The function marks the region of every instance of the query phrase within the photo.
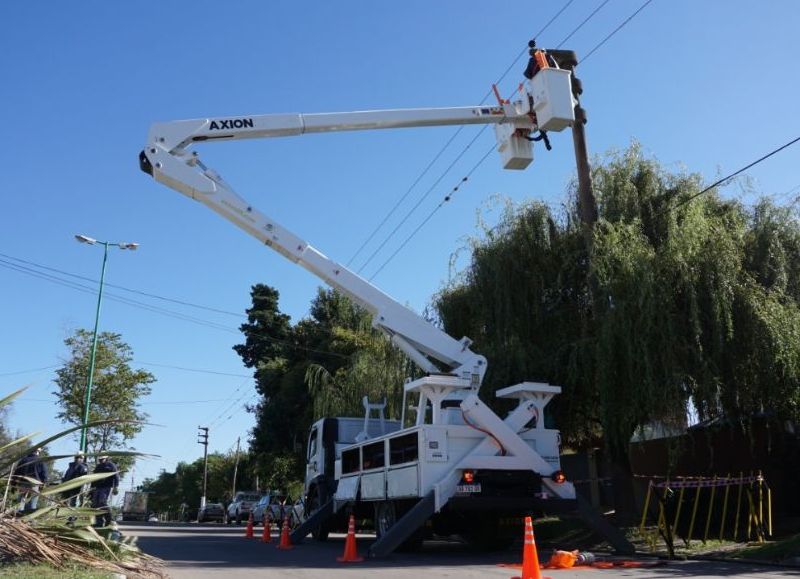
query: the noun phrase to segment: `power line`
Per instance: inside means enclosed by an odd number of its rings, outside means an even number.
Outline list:
[[[191,323],[237,335],[241,333],[236,329],[225,325],[156,306],[114,294],[109,292],[104,295],[109,300],[127,305]],[[0,258],[0,267],[8,269],[92,295],[96,295],[97,290],[89,286],[68,280],[21,265],[16,264]],[[339,353],[311,348],[288,341],[261,334],[254,334],[260,339],[287,346],[292,349],[347,359],[349,357]]]
[[[159,295],[105,282],[105,286],[168,302],[222,314],[238,317],[246,317],[244,314],[225,310],[208,306],[201,305],[178,299],[165,297]],[[44,265],[31,261],[0,252],[1,257],[29,265],[34,267],[90,282],[97,283],[94,279]]]
[[[421,229],[433,216],[441,207],[444,203],[440,203],[421,223],[412,233],[400,246],[380,267],[370,278],[371,281],[399,252]],[[641,7],[630,16],[591,50],[587,56],[592,54],[598,49],[648,5],[653,0],[647,0]],[[605,0],[594,10],[568,35],[558,44],[557,48],[559,48],[603,8],[607,4],[609,0]],[[482,163],[488,155],[488,153],[470,170],[470,174]],[[586,56],[582,59],[585,63]],[[473,140],[467,147],[471,146]]]
[[[346,265],[349,267],[355,259],[371,241],[377,233],[389,219],[416,186],[432,167],[458,135],[464,127],[462,126],[455,132],[429,163],[412,184],[370,234],[348,261]]]
[[[248,383],[249,379],[248,379],[241,382],[238,387],[236,387],[220,406],[221,407],[227,402],[233,399],[242,388]],[[218,415],[219,408],[215,409],[217,410],[212,410],[202,422],[202,423],[210,426],[208,423],[214,418]]]
[[[423,195],[396,226],[392,231],[362,265],[357,272],[359,273],[364,270],[367,266],[391,239],[394,235],[406,222],[421,204],[434,190],[454,166],[466,153],[483,133],[489,125],[485,125],[473,138],[451,163],[448,167]]]
[[[199,369],[164,364],[136,361],[135,363],[147,366],[174,369],[191,372],[216,375],[225,376],[246,378],[250,378],[250,375],[241,374],[224,372],[211,370]]]
[[[97,290],[92,287],[59,277],[55,275],[37,271],[34,267],[97,284],[97,280],[48,266],[0,252],[0,267],[4,267],[80,291],[88,294],[95,295]],[[113,294],[105,293],[111,300],[142,308],[171,317],[174,317],[202,325],[208,325],[226,332],[239,334],[237,330],[226,325],[155,306]],[[246,315],[207,306],[203,306],[189,302],[157,295],[108,283],[104,283],[108,287],[113,287],[146,296],[210,311],[246,318]],[[337,353],[316,350],[296,345],[274,338],[260,336],[269,340],[307,351],[335,355]],[[27,267],[6,261],[2,257],[32,266]],[[331,329],[320,326],[319,330],[332,335]]]
[[[370,242],[391,217],[420,181],[424,177],[464,128],[462,125],[456,131],[417,177],[412,184],[390,210],[347,262],[348,267]],[[380,246],[361,266],[358,271],[359,273],[365,269],[377,252],[379,252],[419,205],[430,193],[446,175],[463,155],[475,139],[470,143],[456,158],[427,192],[423,196],[401,222],[387,237]],[[555,21],[575,0],[570,0],[534,35],[534,39],[538,37],[548,29]],[[526,46],[516,57],[496,81],[494,85],[499,85],[520,59],[528,50]],[[491,88],[484,96],[479,104],[483,104],[492,94]],[[478,134],[480,134],[486,129],[485,125]]]
[[[139,403],[141,406],[162,405],[171,405],[178,404],[185,405],[209,403],[218,402],[226,399],[216,399],[198,400],[188,399],[186,400],[160,401],[152,402],[147,402],[147,401]],[[54,403],[54,399],[47,399],[27,398],[23,397],[16,400],[15,402],[29,402]]]
[[[732,173],[718,180],[697,193],[692,195],[676,204],[661,211],[656,215],[660,215],[678,208],[692,201],[698,197],[704,194],[754,166],[762,162],[776,154],[800,141],[800,137],[797,137]]]
[[[653,1],[651,0],[646,0],[638,9],[619,25],[609,34],[602,40],[583,57],[582,62],[584,62],[597,50],[602,46],[622,28],[636,16],[648,5]]]
[[[187,315],[182,313],[148,304],[108,292],[104,294],[109,300],[139,308],[170,317],[235,334],[239,333],[234,329],[218,323]],[[55,275],[42,272],[1,259],[0,266],[21,273],[92,295],[96,295],[97,290],[91,287],[59,277]]]
[[[55,368],[60,365],[48,365],[50,366],[45,366],[37,368],[30,369],[11,372],[0,373],[0,377],[10,376],[23,374],[37,372]]]
[[[590,20],[611,0],[605,0],[596,8],[575,28],[556,46],[556,49],[560,48],[576,33]]]
[[[489,149],[477,163],[473,167],[466,176],[462,178],[458,185],[454,186],[453,188],[433,210],[401,244],[392,254],[373,274],[370,278],[370,281],[376,277],[383,269],[406,245],[439,210],[446,203],[450,201],[452,197],[474,172],[486,159],[494,150],[494,144]]]

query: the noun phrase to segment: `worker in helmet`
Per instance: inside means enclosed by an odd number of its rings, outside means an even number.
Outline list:
[[[533,78],[538,71],[549,66],[547,62],[547,57],[544,51],[536,48],[535,39],[528,42],[529,48],[529,53],[530,57],[526,68],[523,74],[529,80]]]
[[[96,526],[101,527],[110,525],[112,521],[111,516],[111,509],[109,505],[110,495],[114,495],[118,494],[119,476],[117,467],[110,459],[108,455],[103,454],[98,457],[98,463],[93,472],[96,474],[103,473],[114,473],[105,478],[97,480],[92,483],[92,507],[101,510],[101,514],[97,518]]]
[[[85,456],[82,451],[78,451],[74,456],[74,460],[69,465],[62,478],[62,482],[66,482],[87,474],[89,469],[85,463]],[[63,492],[63,498],[68,501],[68,505],[74,507],[78,506],[78,499],[82,489],[80,487]]]

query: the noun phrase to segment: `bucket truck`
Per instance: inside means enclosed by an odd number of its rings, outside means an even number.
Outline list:
[[[492,106],[361,111],[337,113],[248,115],[175,121],[152,124],[139,166],[157,181],[205,205],[272,249],[306,269],[371,313],[374,325],[424,371],[424,377],[403,384],[404,402],[416,399],[414,420],[384,420],[382,406],[364,401],[366,418],[322,418],[312,426],[308,442],[306,487],[308,519],[294,532],[293,541],[299,542],[310,532],[323,540],[337,516],[352,510],[375,519],[378,539],[369,549],[372,556],[386,555],[403,544],[418,542],[427,528],[446,534],[459,533],[485,546],[498,546],[520,534],[516,528],[508,535],[501,526],[502,519],[534,512],[575,509],[576,491],[560,471],[559,431],[545,427],[545,406],[561,390],[558,386],[528,381],[498,390],[495,395],[517,403],[504,419],[494,413],[477,395],[488,366],[485,357],[472,350],[469,338],[454,339],[341,264],[328,257],[239,196],[219,174],[202,162],[194,146],[233,140],[284,137],[315,133],[455,125],[493,125],[503,168],[522,170],[533,160],[532,140],[537,131],[561,131],[575,123],[570,71],[545,66],[520,88],[518,101],[502,100]]]

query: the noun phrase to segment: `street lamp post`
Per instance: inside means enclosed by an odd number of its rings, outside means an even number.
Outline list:
[[[74,235],[77,241],[91,245],[98,244],[104,246],[104,252],[99,286],[92,345],[90,353],[90,360],[88,378],[84,401],[84,410],[82,420],[82,426],[80,444],[80,450],[86,453],[87,447],[87,426],[89,419],[89,413],[94,372],[98,337],[99,320],[104,284],[104,278],[106,267],[109,246],[115,246],[123,250],[127,249],[134,250],[138,248],[138,243],[117,243],[97,240],[84,235]]]

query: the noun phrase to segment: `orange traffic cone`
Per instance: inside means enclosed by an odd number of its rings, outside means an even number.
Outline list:
[[[349,520],[348,530],[343,557],[337,557],[337,561],[341,563],[362,562],[364,559],[358,556],[356,544],[355,531],[355,520],[354,515],[351,514]]]
[[[251,512],[249,515],[247,524],[245,537],[248,538],[253,538],[254,536],[253,525],[253,516]]]
[[[269,517],[264,517],[264,524],[262,534],[262,542],[267,543],[271,543],[271,522]]]
[[[288,516],[284,518],[279,544],[277,546],[278,549],[286,550],[293,549],[290,537],[289,520]]]
[[[525,518],[525,529],[523,553],[522,575],[513,577],[512,579],[551,579],[549,578],[544,578],[541,573],[537,550],[533,530],[532,520],[529,516]]]

